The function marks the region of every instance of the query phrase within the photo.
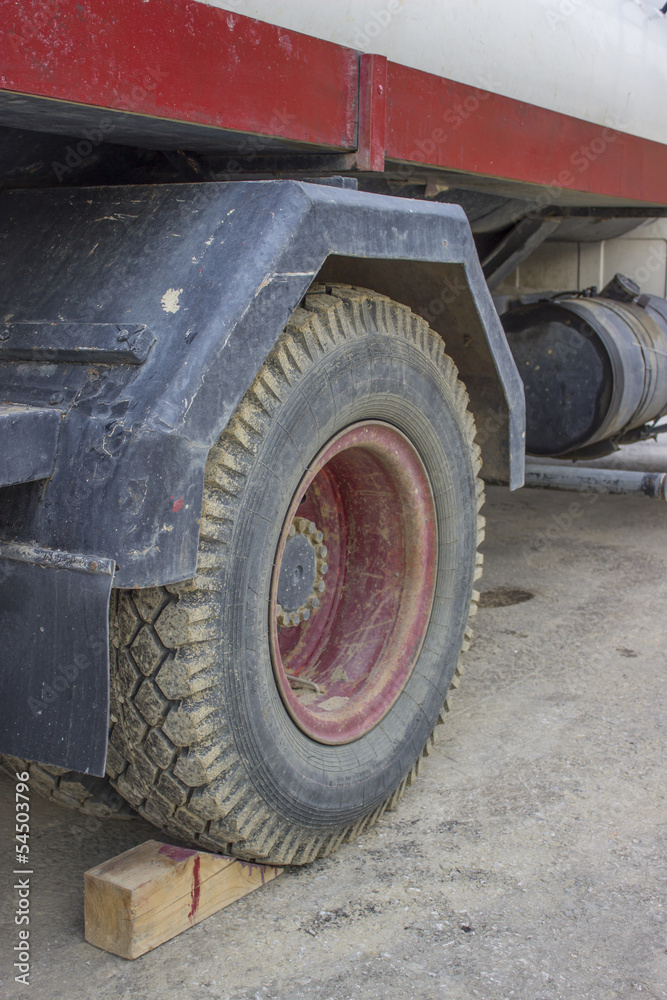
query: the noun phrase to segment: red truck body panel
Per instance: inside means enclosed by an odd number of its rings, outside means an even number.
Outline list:
[[[552,195],[563,189],[657,204],[667,204],[667,146],[483,90],[473,88],[390,62],[388,68],[387,124],[386,141],[388,158],[433,165],[446,169],[546,186]]]
[[[67,132],[67,108],[80,123],[121,112],[133,119],[137,146],[160,124],[162,140],[183,143],[182,125],[197,126],[224,151],[238,147],[238,134],[264,138],[267,152],[276,148],[313,152],[358,151],[357,166],[364,170],[382,170],[387,161],[548,188],[551,194],[581,192],[583,201],[667,204],[667,146],[399,65],[299,33],[188,0],[125,0],[121,5],[113,0],[5,0],[0,35],[0,123],[22,125],[21,114],[38,98],[43,131]],[[125,141],[118,132],[111,140]]]
[[[151,4],[133,0],[87,0],[44,3],[40,0],[4,2],[0,42],[0,84],[4,90],[87,106],[260,135],[277,135],[292,141],[333,149],[353,149],[356,138],[357,90],[357,55],[355,51],[188,0],[152,0]]]

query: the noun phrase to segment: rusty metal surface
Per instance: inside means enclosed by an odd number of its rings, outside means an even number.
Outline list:
[[[369,420],[342,431],[314,459],[292,502],[278,547],[272,586],[271,652],[276,680],[287,710],[300,728],[319,742],[334,744],[351,742],[370,730],[384,717],[399,696],[419,655],[429,621],[434,592],[437,556],[437,529],[433,496],[426,471],[414,447],[403,434],[388,424]],[[296,628],[281,628],[276,608],[282,560],[297,513],[304,520],[318,526],[326,548],[328,570],[319,593],[319,607]]]

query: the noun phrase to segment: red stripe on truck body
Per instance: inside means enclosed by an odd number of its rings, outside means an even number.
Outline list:
[[[357,53],[352,50],[190,0],[50,0],[3,0],[0,30],[0,89],[67,102],[262,135],[278,135],[289,140],[334,149],[353,149],[356,144],[357,89]]]
[[[195,124],[229,133],[271,137],[310,152],[359,150],[357,165],[366,170],[382,170],[384,149],[392,170],[396,162],[547,187],[550,193],[574,190],[600,198],[667,205],[667,145],[638,137],[403,66],[338,45],[189,0],[3,0],[0,30],[0,103],[14,95],[31,95],[67,105],[112,112],[125,111],[157,121]]]
[[[449,170],[545,186],[557,190],[571,190],[656,204],[667,204],[667,145],[663,144],[409,68],[389,62],[386,135],[386,158],[411,163],[416,162]]]

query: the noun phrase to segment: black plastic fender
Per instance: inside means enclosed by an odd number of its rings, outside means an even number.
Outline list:
[[[40,333],[40,361],[0,360],[0,402],[54,408],[62,414],[58,453],[53,475],[44,483],[4,490],[0,495],[0,537],[78,553],[102,553],[117,560],[117,587],[145,586],[182,580],[194,575],[205,458],[287,321],[328,257],[395,262],[436,262],[442,265],[442,281],[457,272],[461,311],[474,305],[496,368],[497,382],[510,410],[507,470],[512,487],[521,485],[523,473],[523,390],[477,259],[468,224],[460,207],[407,200],[291,181],[4,192],[0,198],[1,308],[10,347],[17,328],[25,340],[26,324],[49,324],[53,360],[43,360],[45,333]],[[94,361],[94,344],[112,328],[124,339],[148,328],[152,333],[152,344],[139,364],[109,350]],[[58,356],[59,323],[63,325],[61,352]]]
[[[0,194],[0,318],[0,403],[56,411],[59,425],[55,463],[44,478],[0,488],[0,542],[38,545],[41,549],[109,559],[115,567],[114,587],[129,588],[176,582],[195,575],[205,459],[295,308],[325,264],[411,305],[437,329],[445,316],[455,358],[474,401],[490,412],[488,436],[505,439],[493,473],[516,487],[523,483],[524,402],[522,385],[480,268],[467,219],[459,206],[409,200],[296,181],[270,181],[81,189],[10,191]],[[37,670],[30,621],[25,621],[23,638],[15,635],[10,656],[22,656],[23,670]],[[107,637],[106,612],[100,602],[86,626],[89,639]],[[51,761],[82,770],[79,753]],[[63,640],[58,654],[62,665],[72,661],[73,649]],[[106,713],[104,698],[96,700],[98,713]]]

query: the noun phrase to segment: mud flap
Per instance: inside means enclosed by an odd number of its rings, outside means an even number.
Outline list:
[[[105,771],[109,705],[109,604],[116,563],[109,558],[84,556],[25,545],[2,544],[0,550],[0,752],[101,776]]]

